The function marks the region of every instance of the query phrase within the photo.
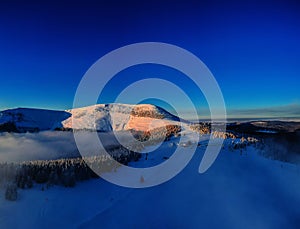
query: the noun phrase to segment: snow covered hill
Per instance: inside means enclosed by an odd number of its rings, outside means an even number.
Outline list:
[[[0,131],[24,132],[29,131],[52,130],[56,128],[66,128],[92,130],[103,131],[103,132],[125,130],[133,129],[138,130],[146,130],[159,127],[168,124],[178,124],[179,118],[171,114],[160,107],[148,104],[133,105],[123,104],[98,104],[96,105],[63,111],[58,111],[38,109],[20,108],[7,110],[0,112]]]
[[[120,104],[99,104],[92,106],[86,107],[69,110],[66,111],[73,115],[66,120],[62,122],[62,123],[65,128],[82,129],[94,129],[105,132],[110,131],[116,131],[133,129],[138,130],[145,130],[161,126],[165,124],[171,123],[179,121],[179,118],[171,114],[165,110],[159,107],[153,105],[147,104],[134,105]]]
[[[36,131],[45,130],[49,130],[54,129],[58,127],[62,127],[61,122],[71,116],[71,114],[67,112],[63,111],[47,110],[42,109],[24,108],[17,108],[15,109],[11,109],[0,112],[0,131],[7,132],[5,131],[17,132]]]

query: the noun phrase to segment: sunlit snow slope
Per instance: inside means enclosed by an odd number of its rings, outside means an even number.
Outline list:
[[[72,114],[72,116],[63,122],[63,126],[67,128],[80,129],[95,129],[99,131],[125,130],[132,129],[141,130],[145,130],[161,126],[165,124],[171,123],[180,119],[161,108],[153,105],[147,104],[136,105],[118,104],[100,104],[92,106],[68,110],[66,111]]]
[[[103,131],[115,131],[132,129],[139,130],[146,130],[162,126],[168,124],[178,124],[179,118],[171,114],[160,107],[148,104],[133,105],[123,104],[99,104],[95,105],[63,111],[58,111],[38,109],[20,108],[7,110],[0,112],[0,130],[5,131],[18,131],[22,132],[27,131],[51,130],[57,128],[66,128],[92,130]]]

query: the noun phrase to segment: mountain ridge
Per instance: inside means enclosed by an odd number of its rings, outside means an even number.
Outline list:
[[[158,106],[150,104],[141,104],[135,105],[127,104],[111,103],[109,104],[101,104],[65,110],[64,111],[33,108],[17,108],[5,110],[0,112],[0,132],[33,132],[47,130],[63,129],[92,130],[107,132],[133,129],[138,130],[146,130],[150,128],[158,127],[175,122],[180,122],[180,118],[174,115],[162,108]]]

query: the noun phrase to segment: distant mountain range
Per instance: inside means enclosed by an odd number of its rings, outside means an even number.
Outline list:
[[[104,132],[126,130],[132,129],[141,131],[162,126],[166,124],[174,124],[180,121],[178,117],[173,115],[162,108],[154,105],[146,104],[133,105],[123,104],[99,104],[91,106],[85,107],[62,111],[25,108],[20,108],[5,110],[0,112],[0,132],[34,132],[46,130],[64,129],[87,130],[95,130]]]

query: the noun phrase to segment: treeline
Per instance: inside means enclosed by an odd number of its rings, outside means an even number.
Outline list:
[[[149,141],[148,145],[156,142],[165,141],[171,140],[169,139],[174,136],[176,137],[180,136],[181,128],[181,126],[172,124],[167,124],[167,125],[160,127],[155,128],[145,131],[131,130],[131,132],[133,135],[138,141],[143,142]]]
[[[147,117],[157,119],[163,119],[164,117],[164,115],[155,110],[148,110],[143,107],[142,107],[137,106],[133,108],[130,114],[131,115],[137,117]]]
[[[202,135],[206,134],[210,134],[211,130],[211,124],[209,123],[194,123],[190,125],[190,129],[197,132]]]
[[[112,155],[112,156],[107,155],[95,156],[83,158],[70,158],[54,160],[32,161],[20,163],[0,163],[0,185],[5,188],[5,198],[8,200],[17,200],[17,189],[30,189],[36,184],[45,184],[42,189],[47,188],[53,185],[59,185],[67,187],[74,187],[78,181],[81,181],[99,177],[98,174],[115,171],[121,164],[127,165],[131,161],[135,161],[139,159],[141,155],[139,153],[128,151],[127,154]]]
[[[15,123],[11,122],[7,122],[7,123],[0,124],[0,132],[13,132],[18,133],[20,132],[16,126]]]

